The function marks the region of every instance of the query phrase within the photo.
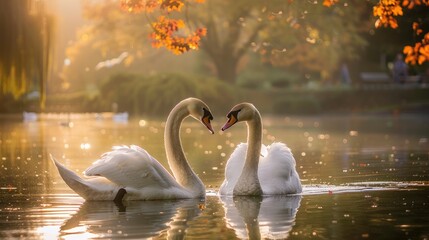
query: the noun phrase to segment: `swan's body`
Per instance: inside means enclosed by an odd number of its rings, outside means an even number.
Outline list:
[[[295,161],[289,148],[283,143],[276,142],[268,146],[262,145],[261,154],[258,167],[258,177],[260,185],[262,189],[263,195],[273,195],[299,193],[302,189],[298,174],[295,169]],[[220,194],[225,195],[232,195],[241,173],[238,169],[243,169],[245,162],[245,156],[247,149],[247,143],[241,143],[235,149],[227,163],[225,173],[225,179],[220,189]]]
[[[113,200],[117,199],[118,194],[122,193],[120,199],[131,200],[172,199],[192,198],[205,197],[205,188],[202,182],[190,167],[183,152],[180,137],[180,127],[182,122],[188,115],[200,120],[213,133],[210,123],[212,116],[206,105],[200,100],[193,98],[189,98],[176,105],[171,112],[167,120],[165,130],[165,146],[169,165],[173,173],[174,177],[154,158],[143,149],[137,146],[124,146],[114,147],[113,150],[102,155],[100,159],[94,162],[92,166],[85,170],[85,175],[89,177],[84,179],[80,177],[57,161],[53,159],[61,176],[70,188],[87,200]],[[119,189],[125,189],[121,193]]]
[[[252,104],[247,103],[243,103],[234,107],[228,115],[229,120],[221,130],[225,130],[240,121],[246,121],[248,130],[248,143],[243,143],[238,145],[227,162],[225,170],[225,179],[220,188],[219,194],[223,195],[279,195],[299,193],[303,190],[301,184],[296,168],[296,162],[290,150],[285,144],[277,142],[268,146],[262,145],[262,121],[259,112]]]

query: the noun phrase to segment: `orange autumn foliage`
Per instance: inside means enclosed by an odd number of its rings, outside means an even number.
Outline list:
[[[175,11],[180,12],[186,4],[192,1],[196,3],[202,3],[206,0],[120,0],[120,7],[124,10],[131,13],[139,13],[144,12],[149,13],[157,10],[161,11],[161,16],[151,23],[153,31],[150,35],[152,42],[152,46],[159,48],[164,47],[175,54],[181,54],[199,48],[201,38],[206,35],[206,28],[199,28],[194,31],[187,29],[186,23],[179,19],[168,18],[167,15],[171,12]],[[373,14],[377,19],[374,25],[378,28],[382,27],[399,28],[396,18],[404,14],[403,8],[412,9],[416,6],[423,5],[429,6],[429,0],[380,0],[373,8]],[[406,62],[413,64],[421,64],[429,60],[429,33],[426,33],[421,41],[412,46],[405,46],[403,51],[406,55]],[[413,30],[418,37],[424,34],[418,23],[413,23]],[[340,0],[323,0],[323,6],[330,7],[340,2]],[[189,32],[187,35],[182,32]],[[291,2],[294,0],[287,0]]]
[[[177,36],[173,35],[185,26],[185,23],[181,20],[174,19],[170,19],[164,16],[160,16],[157,21],[152,23],[153,32],[150,36],[153,41],[151,46],[158,48],[165,47],[169,50],[175,54],[181,54],[186,52],[190,50],[195,50],[199,48],[199,43],[202,37],[206,35],[206,29],[202,28],[197,29],[196,31],[184,37]]]
[[[412,9],[414,6],[419,5],[429,5],[429,0],[403,0],[402,2],[402,6],[405,7],[409,8],[407,9]]]
[[[421,42],[417,42],[414,46],[405,46],[402,52],[406,55],[405,62],[413,65],[418,64],[422,64],[427,61],[429,62],[429,33],[426,33]]]
[[[145,0],[147,1],[139,0],[120,0],[120,8],[131,13],[151,12],[153,12],[159,5],[159,0]]]
[[[340,0],[324,0],[323,2],[323,6],[330,7],[339,1]]]
[[[402,16],[403,14],[402,7],[399,0],[380,0],[378,4],[377,5],[373,7],[373,15],[378,18],[375,24],[376,27],[386,27],[397,28],[398,24],[396,18],[398,16]]]
[[[373,15],[378,18],[375,24],[376,28],[382,27],[386,27],[397,28],[398,24],[396,18],[403,15],[403,8],[411,9],[416,6],[423,5],[429,6],[429,0],[401,0],[403,1],[395,0],[380,0],[378,4],[373,8]],[[429,62],[429,33],[427,33],[423,36],[422,40],[414,44],[414,46],[410,46],[408,45],[403,48],[403,53],[406,54],[405,62],[414,65],[418,64],[420,65],[425,62]],[[412,26],[416,36],[420,36],[425,32],[420,27],[420,23],[414,22]]]
[[[180,12],[188,1],[184,0],[120,0],[120,8],[130,13],[153,12],[157,9],[162,12],[161,16],[151,23],[153,31],[149,36],[152,40],[152,46],[157,48],[164,47],[175,54],[181,54],[191,50],[195,50],[199,48],[201,38],[206,35],[207,30],[204,28],[199,28],[194,31],[188,30],[189,34],[183,34],[184,31],[187,27],[184,20],[168,18],[167,15],[171,12],[175,11]],[[197,3],[203,3],[205,0],[192,0]]]
[[[181,11],[182,7],[184,6],[184,2],[180,0],[163,0],[165,1],[161,1],[160,8],[169,11],[167,12],[176,11]]]

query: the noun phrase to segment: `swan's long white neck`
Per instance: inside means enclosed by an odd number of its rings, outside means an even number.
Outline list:
[[[262,138],[262,128],[261,119],[258,113],[258,117],[252,120],[247,122],[248,136],[247,140],[248,144],[248,147],[246,156],[246,160],[244,168],[247,168],[249,172],[250,171],[254,172],[256,174],[257,172],[260,155],[261,150]]]
[[[180,138],[180,128],[183,121],[189,114],[187,107],[187,102],[181,102],[173,108],[167,119],[164,136],[164,140],[166,152],[168,163],[172,172],[178,183],[187,189],[198,195],[204,196],[205,192],[205,188],[202,182],[191,168],[187,160],[183,150]]]
[[[262,189],[259,182],[258,173],[258,167],[261,149],[262,139],[262,120],[259,113],[255,108],[255,114],[253,119],[246,121],[248,133],[247,143],[248,143],[245,163],[241,174],[234,189],[234,195],[262,195]]]

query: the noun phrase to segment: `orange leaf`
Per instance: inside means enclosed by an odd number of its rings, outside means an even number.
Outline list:
[[[427,42],[429,45],[429,33],[426,33],[424,37],[423,41]]]
[[[415,52],[418,52],[418,49],[423,45],[421,44],[423,43],[419,42],[415,44],[414,49]]]
[[[427,58],[425,56],[421,55],[419,55],[418,59],[418,63],[419,65],[423,64],[426,60]]]
[[[413,52],[413,48],[412,47],[407,45],[407,47],[406,45],[403,49],[403,53],[409,55],[407,54],[412,54]]]
[[[403,14],[402,9],[403,8],[398,5],[394,7],[393,6],[392,11],[393,15],[396,16],[400,15],[401,17]]]
[[[376,16],[382,16],[383,12],[382,8],[379,6],[374,6],[373,9],[373,15]]]
[[[419,49],[419,53],[422,55],[424,55],[429,58],[429,45],[425,45],[427,46],[422,47]]]
[[[389,23],[391,28],[396,29],[398,26],[396,19],[392,18],[390,20],[389,18]]]
[[[323,6],[330,7],[336,3],[337,2],[339,1],[337,0],[324,0],[323,5]]]
[[[380,19],[377,19],[375,23],[375,27],[378,28],[382,27],[381,26],[381,22]]]

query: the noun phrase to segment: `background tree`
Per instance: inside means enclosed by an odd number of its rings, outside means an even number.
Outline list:
[[[92,2],[83,2],[83,14],[85,19],[89,20],[91,24],[83,26],[76,34],[76,40],[67,48],[66,53],[68,63],[63,66],[61,77],[62,84],[60,90],[70,92],[85,91],[92,95],[96,84],[100,84],[100,81],[112,74],[112,68],[117,65],[123,65],[127,66],[133,62],[135,57],[143,54],[150,46],[148,39],[148,32],[144,26],[147,22],[144,15],[128,15],[119,8],[117,1],[103,1],[96,4]]]
[[[170,72],[195,72],[194,65],[189,63],[193,61],[193,57],[192,53],[183,55],[179,58],[163,49],[158,49],[151,46],[153,40],[151,37],[152,28],[150,23],[156,20],[156,16],[149,16],[142,12],[135,13],[119,7],[119,1],[115,0],[108,0],[104,1],[87,1],[83,6],[83,14],[89,23],[80,28],[76,35],[76,40],[67,47],[67,57],[69,60],[69,64],[64,66],[62,73],[62,82],[64,87],[60,89],[69,93],[89,94],[93,96],[97,94],[97,88],[104,83],[107,78],[119,72],[123,71],[145,75],[152,75],[161,72],[165,73]]]
[[[362,14],[366,6],[362,1],[347,1],[347,4],[340,5],[340,4],[328,7],[316,2],[300,1],[293,1],[290,5],[279,11],[271,11],[274,13],[269,28],[265,30],[259,52],[263,55],[263,60],[267,61],[275,66],[284,67],[290,70],[297,70],[309,77],[319,79],[323,81],[331,79],[337,71],[341,63],[358,59],[360,52],[367,44],[366,40],[362,37],[362,33],[367,29],[369,19]]]
[[[43,1],[24,0],[7,0],[1,2],[0,15],[0,32],[4,33],[0,39],[0,86],[1,90],[0,95],[6,95],[11,94],[14,98],[18,98],[24,94],[31,90],[38,89],[40,96],[40,104],[43,110],[45,99],[45,89],[48,76],[50,63],[54,20],[52,16],[46,13],[45,6]]]
[[[90,29],[93,36],[91,46],[96,47],[104,57],[117,50],[113,57],[119,55],[121,51],[131,52],[126,62],[132,61],[148,52],[147,46],[151,43],[156,47],[164,47],[177,55],[200,48],[205,57],[199,58],[218,78],[229,83],[236,83],[241,71],[247,71],[246,65],[251,62],[262,61],[265,67],[277,68],[284,72],[311,79],[327,81],[335,77],[341,63],[357,59],[363,56],[364,50],[376,35],[381,36],[379,43],[374,49],[382,55],[406,43],[388,41],[373,30],[375,19],[371,19],[371,12],[377,13],[379,8],[384,1],[368,1],[364,2],[357,0],[346,1],[336,0],[326,0],[322,2],[276,0],[268,2],[260,0],[238,0],[233,2],[224,0],[207,0],[203,4],[199,1],[172,0],[168,1],[148,0],[122,0],[119,5],[114,0],[86,6],[88,12],[87,17],[95,23]],[[410,8],[411,2],[403,0],[401,6],[399,1],[388,1],[400,6]],[[409,48],[408,52],[424,52],[424,48]],[[424,24],[414,24],[417,33],[421,34],[421,30]],[[122,12],[113,8],[121,6]],[[425,19],[419,14],[419,22]],[[413,19],[407,16],[406,21]],[[418,9],[413,5],[412,9]]]
[[[198,22],[202,25],[207,27],[208,35],[202,39],[202,44],[201,48],[209,58],[212,66],[218,78],[229,83],[235,83],[237,76],[238,65],[245,55],[251,51],[251,45],[257,42],[260,32],[267,26],[266,11],[263,9],[265,4],[261,1],[234,1],[234,2],[222,0],[223,1],[208,1],[202,9],[195,12],[192,18],[194,22]],[[272,4],[279,5],[279,1],[272,1]]]
[[[328,78],[336,70],[341,60],[356,57],[356,50],[364,46],[365,42],[359,35],[360,30],[358,26],[359,17],[348,17],[357,15],[360,10],[358,1],[352,1],[347,5],[338,5],[328,9],[320,4],[298,1],[283,1],[279,0],[267,2],[260,0],[217,1],[209,0],[202,4],[197,4],[198,1],[155,1],[123,0],[121,7],[129,14],[114,13],[116,10],[95,5],[87,6],[87,11],[93,13],[86,15],[95,21],[91,28],[93,35],[99,35],[94,46],[98,48],[104,53],[108,49],[114,49],[118,48],[129,49],[143,48],[149,39],[145,35],[149,31],[154,31],[150,36],[153,44],[158,47],[163,46],[177,54],[200,48],[207,58],[207,65],[211,67],[218,78],[229,83],[235,83],[240,70],[250,58],[258,58],[273,66],[284,68],[298,69],[302,72],[314,72],[323,78]],[[155,13],[152,3],[164,2],[188,4],[177,11],[165,10]],[[112,16],[118,17],[112,21]],[[106,5],[105,1],[99,5]]]
[[[315,72],[323,78],[328,78],[338,68],[339,62],[345,59],[352,59],[357,57],[356,51],[365,45],[365,40],[359,35],[362,30],[360,26],[365,19],[367,23],[369,18],[361,19],[360,11],[364,9],[361,1],[351,1],[344,5],[339,5],[329,8],[315,2],[301,1],[282,1],[278,0],[268,2],[259,0],[243,1],[215,1],[209,0],[200,6],[191,9],[194,11],[187,11],[183,19],[187,19],[193,27],[203,26],[207,28],[207,35],[201,39],[201,49],[211,61],[211,65],[218,78],[230,83],[236,83],[239,67],[253,51],[258,53],[261,60],[278,67],[288,67],[292,69],[298,69],[302,72]]]

